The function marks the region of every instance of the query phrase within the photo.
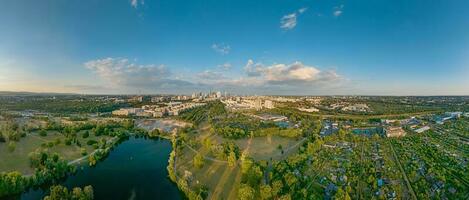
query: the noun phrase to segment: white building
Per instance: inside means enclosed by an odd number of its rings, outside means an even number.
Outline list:
[[[415,130],[416,133],[421,133],[430,129],[430,127],[429,126],[425,126],[423,127],[422,127],[418,129]]]
[[[405,136],[406,134],[406,132],[401,128],[403,127],[399,127],[395,126],[397,127],[389,127],[385,128],[385,130],[384,131],[387,137],[398,137]]]
[[[264,103],[264,107],[268,109],[272,109],[275,108],[274,105],[273,101],[269,100],[265,100]]]
[[[316,107],[313,107],[309,108],[298,108],[298,110],[306,112],[319,112],[319,109],[315,108]]]
[[[123,109],[116,110],[112,112],[113,115],[124,116],[135,115],[144,111],[143,109],[139,108],[121,108]]]

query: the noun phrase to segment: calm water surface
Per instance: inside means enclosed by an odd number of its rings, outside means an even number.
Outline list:
[[[114,148],[106,159],[100,162],[94,167],[86,167],[82,170],[78,170],[78,174],[68,177],[63,184],[69,188],[78,186],[81,187],[88,185],[92,185],[94,190],[95,199],[110,199],[114,200],[143,199],[183,199],[176,185],[169,180],[166,168],[171,150],[171,145],[169,141],[165,140],[153,140],[141,138],[131,138]],[[31,190],[21,196],[22,200],[33,200],[42,199],[45,195],[45,191],[40,189],[36,190]]]

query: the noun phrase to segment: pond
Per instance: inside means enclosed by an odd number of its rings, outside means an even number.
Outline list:
[[[100,162],[94,167],[86,167],[80,168],[76,174],[67,178],[62,184],[69,188],[74,187],[82,187],[89,185],[93,185],[95,199],[111,199],[115,200],[122,199],[182,199],[183,195],[179,191],[176,185],[169,180],[166,168],[171,150],[171,143],[166,140],[156,140],[140,138],[131,138],[114,148],[106,159]],[[42,199],[45,195],[45,191],[41,189],[31,190],[21,195],[21,199],[26,200],[33,200]]]

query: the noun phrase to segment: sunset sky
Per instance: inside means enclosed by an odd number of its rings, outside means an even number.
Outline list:
[[[67,92],[97,94],[153,94],[160,93],[189,94],[196,91],[220,90],[238,94],[311,95],[469,95],[469,1],[387,0],[336,1],[332,0],[230,0],[167,0],[163,1],[149,0],[15,0],[11,1],[0,1],[0,91]]]

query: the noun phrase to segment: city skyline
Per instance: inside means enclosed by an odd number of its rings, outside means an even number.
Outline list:
[[[469,95],[469,28],[469,14],[463,9],[469,4],[464,1],[439,2],[411,1],[367,2],[329,1],[278,1],[274,2],[256,1],[199,1],[195,2],[177,1],[156,1],[144,0],[58,2],[54,1],[28,2],[20,0],[0,3],[0,23],[3,27],[0,33],[0,91],[59,92],[89,94],[188,94],[198,91],[226,91],[233,94],[262,95]]]

